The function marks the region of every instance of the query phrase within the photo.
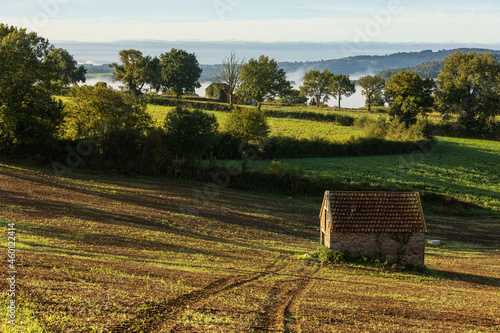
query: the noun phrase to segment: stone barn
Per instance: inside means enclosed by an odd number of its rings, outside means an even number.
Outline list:
[[[361,256],[417,265],[424,266],[425,237],[426,229],[419,193],[405,192],[330,192],[326,191],[320,213],[321,233],[321,244],[333,250],[346,251],[355,256]]]

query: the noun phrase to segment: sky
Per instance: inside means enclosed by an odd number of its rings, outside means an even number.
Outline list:
[[[500,4],[498,0],[454,1],[425,0],[421,1],[397,0],[373,1],[275,0],[183,0],[179,1],[163,0],[18,0],[0,2],[0,22],[34,31],[51,41],[69,41],[102,42],[125,40],[198,41],[248,41],[275,42],[279,41],[340,42],[449,43],[498,43],[500,28]]]

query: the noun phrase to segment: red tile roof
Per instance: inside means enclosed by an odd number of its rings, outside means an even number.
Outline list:
[[[426,232],[426,227],[421,205],[420,197],[418,192],[330,192],[329,198],[332,217],[331,231],[334,232],[405,232]]]

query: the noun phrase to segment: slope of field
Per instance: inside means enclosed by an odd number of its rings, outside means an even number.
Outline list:
[[[466,200],[472,200],[479,204],[500,210],[500,174],[498,170],[500,163],[500,142],[481,140],[439,137],[435,150],[424,153],[417,151],[413,154],[404,155],[370,156],[331,158],[287,159],[282,161],[293,167],[299,167],[304,169],[306,176],[310,177],[321,176],[332,177],[343,182],[352,183],[365,182],[378,185],[393,184],[421,191],[429,191],[451,195]],[[250,168],[256,170],[266,170],[272,161],[252,161]]]
[[[318,245],[318,211],[321,203],[260,196],[222,189],[213,184],[187,183],[145,178],[138,179],[98,175],[75,175],[70,178],[59,178],[50,170],[41,170],[0,162],[0,220],[5,236],[8,223],[16,223],[18,326],[11,327],[2,319],[0,330],[4,332],[340,332],[360,331],[381,332],[498,332],[500,328],[500,253],[490,247],[499,247],[499,219],[469,220],[478,230],[468,229],[475,237],[465,244],[459,231],[468,223],[463,219],[432,217],[428,219],[429,237],[440,237],[446,245],[427,249],[426,264],[430,270],[424,273],[402,273],[382,271],[367,264],[339,264],[322,266],[303,254],[314,252]],[[7,259],[6,237],[2,237],[2,263]],[[7,290],[7,279],[1,279],[0,290]],[[2,293],[2,305],[6,296]]]

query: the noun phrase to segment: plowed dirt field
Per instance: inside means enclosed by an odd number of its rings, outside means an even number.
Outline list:
[[[319,246],[318,215],[321,202],[305,201],[256,195],[219,188],[215,185],[152,179],[80,174],[69,177],[58,177],[49,170],[41,170],[0,161],[0,219],[2,227],[2,246],[0,253],[7,273],[7,225],[14,223],[16,232],[16,262],[17,322],[15,326],[8,325],[3,315],[1,325],[3,332],[500,332],[500,223],[499,219],[479,219],[433,216],[428,218],[429,238],[442,239],[443,245],[426,249],[426,272],[391,272],[364,263],[348,263],[321,265],[307,256]],[[1,279],[0,290],[8,291],[8,281]],[[3,292],[3,305],[8,300]]]

